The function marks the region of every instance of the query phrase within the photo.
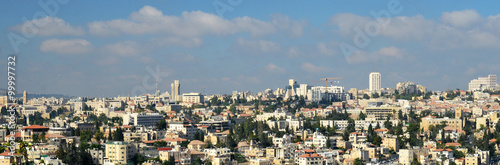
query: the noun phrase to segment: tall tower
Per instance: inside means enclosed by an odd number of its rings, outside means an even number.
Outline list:
[[[375,92],[380,90],[381,88],[381,74],[378,72],[371,72],[369,75],[369,91],[371,92]]]
[[[23,94],[23,105],[27,105],[28,100],[27,95],[27,91],[25,90]]]
[[[179,80],[174,80],[174,83],[171,84],[172,93],[171,96],[172,97],[171,100],[178,101],[180,101],[179,92],[180,94],[180,85]]]

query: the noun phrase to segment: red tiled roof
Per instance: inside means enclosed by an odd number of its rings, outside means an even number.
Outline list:
[[[170,147],[160,147],[156,149],[159,151],[168,151],[173,149]]]
[[[459,143],[446,143],[445,146],[461,146],[461,144]]]
[[[299,157],[306,158],[319,158],[317,157],[321,158],[323,157],[318,154],[314,153],[315,154],[304,154]]]
[[[14,153],[9,152],[11,151],[6,151],[2,153],[1,152],[0,156],[20,156],[20,154]]]
[[[315,151],[311,149],[306,149],[302,151],[305,151],[303,152],[310,153],[314,153]]]
[[[179,142],[184,141],[188,141],[186,139],[180,138],[170,138],[168,137],[161,140],[166,141],[171,141],[169,142],[175,141]]]
[[[153,143],[157,141],[162,141],[160,140],[147,140],[145,141],[141,141],[144,143],[148,144],[149,143]]]
[[[21,137],[21,133],[19,132],[15,132],[14,137],[19,138]],[[11,134],[9,134],[5,137],[11,137]]]
[[[32,125],[30,126],[24,127],[22,128],[23,130],[28,129],[47,129],[47,130],[50,128],[38,125]]]
[[[198,140],[194,140],[192,141],[187,145],[204,145],[207,144],[203,142]]]

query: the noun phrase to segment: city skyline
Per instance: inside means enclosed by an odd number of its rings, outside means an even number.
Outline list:
[[[182,84],[182,93],[199,92],[210,94],[229,93],[236,90],[258,92],[268,88],[274,89],[285,87],[288,79],[295,79],[299,84],[322,85],[310,82],[325,77],[345,77],[338,85],[348,88],[368,89],[368,73],[376,71],[384,75],[381,88],[394,88],[398,82],[409,81],[424,85],[430,90],[467,89],[470,80],[496,73],[499,68],[494,62],[500,60],[496,54],[500,40],[500,13],[495,9],[494,4],[470,3],[452,1],[434,2],[430,5],[424,1],[399,1],[398,10],[392,11],[386,3],[365,2],[365,3],[337,1],[318,4],[306,4],[284,1],[269,2],[265,1],[248,1],[231,5],[232,10],[221,13],[211,2],[190,3],[186,2],[140,2],[109,8],[118,1],[103,2],[93,1],[71,1],[58,5],[57,11],[47,12],[39,4],[20,1],[8,1],[0,10],[1,15],[9,15],[0,26],[3,36],[0,40],[0,53],[4,58],[15,53],[19,59],[16,65],[16,87],[18,92],[63,94],[73,96],[125,96],[142,91],[155,94],[154,79],[158,75],[159,89],[163,92],[172,90],[170,84],[178,79]],[[361,29],[367,36],[366,26],[378,21],[372,14],[389,11],[391,19],[378,34],[366,37],[371,41],[364,46],[356,46],[354,40],[361,35],[355,31]],[[342,48],[343,43],[355,46],[359,51],[353,54],[346,54]],[[34,28],[33,34],[23,35],[28,24],[45,24]],[[49,17],[33,17],[38,12],[45,12]],[[12,44],[13,35],[20,39],[17,46]],[[0,61],[0,67],[7,68],[6,59]],[[0,81],[7,82],[6,76],[1,76]]]

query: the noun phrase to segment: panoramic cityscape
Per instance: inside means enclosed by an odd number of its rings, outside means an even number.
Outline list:
[[[121,1],[22,0],[5,2],[0,11],[6,18],[1,20],[0,65],[7,73],[0,77],[0,108],[0,165],[21,164],[84,165],[305,165],[500,165],[500,86],[497,81],[500,41],[500,14],[497,2],[387,0],[383,1],[332,1],[324,2],[219,0],[209,1]]]

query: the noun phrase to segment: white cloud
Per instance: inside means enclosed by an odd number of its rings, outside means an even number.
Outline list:
[[[299,57],[302,53],[299,49],[300,48],[294,47],[289,47],[287,52],[286,53],[287,57],[291,58],[295,58]]]
[[[398,58],[403,57],[403,55],[405,51],[397,48],[395,47],[385,47],[381,48],[378,52],[379,55],[389,57],[394,57]]]
[[[357,63],[386,63],[394,61],[396,61],[404,59],[410,59],[407,52],[403,49],[399,49],[395,47],[384,47],[375,52],[370,52],[362,51],[355,53],[352,56],[348,57],[350,58],[350,62]]]
[[[337,51],[334,49],[332,49],[333,45],[332,44],[328,44],[328,45],[324,43],[321,42],[317,44],[317,48],[320,54],[326,55],[327,56],[331,56],[335,54],[336,54]]]
[[[56,17],[51,17],[47,16],[47,17],[36,19],[34,19],[12,27],[10,28],[14,30],[21,33],[24,31],[30,34],[37,33],[35,34],[41,36],[64,35],[81,36],[85,33],[83,29],[80,27],[75,27],[68,24],[68,23],[61,19]]]
[[[275,42],[264,40],[247,40],[240,38],[236,40],[236,49],[241,52],[245,52],[247,51],[254,52],[265,53],[276,52],[281,50],[280,44],[279,44]]]
[[[353,27],[359,27],[363,28],[367,22],[371,21],[373,19],[366,17],[360,16],[350,13],[340,13],[335,15],[331,16],[327,23],[329,25],[333,26],[337,26],[338,28],[337,32],[343,35],[354,35]]]
[[[85,53],[91,50],[92,50],[92,44],[86,40],[82,39],[64,40],[54,39],[50,39],[42,42],[40,46],[40,51],[43,52],[51,52],[61,54],[76,54]]]
[[[488,48],[498,49],[500,44],[500,39],[497,37],[500,36],[500,15],[490,16],[486,19],[482,17],[474,10],[465,10],[463,11],[456,11],[443,13],[439,22],[426,18],[421,15],[409,16],[398,16],[383,20],[388,22],[388,24],[381,24],[375,19],[348,13],[338,14],[331,16],[327,24],[337,28],[334,32],[342,35],[348,38],[348,43],[353,44],[355,39],[360,38],[359,36],[364,36],[370,40],[368,44],[376,39],[376,37],[385,37],[399,41],[416,41],[420,44],[432,49],[445,50],[453,49]],[[376,32],[374,26],[379,29],[378,33],[370,33]],[[368,34],[374,34],[372,37]]]
[[[353,37],[357,35],[364,35],[373,38],[373,37],[367,35],[367,29],[372,30],[369,32],[376,32],[374,28],[379,28],[379,33],[374,33],[377,35],[384,36],[396,39],[403,40],[419,40],[425,37],[425,34],[431,33],[435,26],[433,21],[426,20],[422,15],[418,15],[410,17],[403,16],[393,17],[389,19],[383,19],[383,21],[387,21],[390,24],[381,24],[375,19],[369,17],[359,16],[354,14],[348,13],[344,13],[340,14],[336,14],[330,18],[327,24],[338,27],[337,33],[347,36]],[[355,29],[358,29],[358,33]]]
[[[117,55],[125,57],[137,55],[141,53],[140,47],[138,43],[131,41],[122,41],[124,42],[120,42],[113,44],[109,44],[104,47],[106,51],[112,54],[113,55]]]
[[[165,45],[172,46],[170,45],[177,46],[187,47],[189,48],[198,47],[202,45],[203,41],[201,38],[185,37],[169,37],[165,38],[157,39],[152,39],[150,43],[155,44],[159,46],[163,46]]]
[[[305,21],[300,22],[298,21],[292,20],[287,16],[280,14],[273,14],[272,16],[271,14],[272,20],[272,24],[276,26],[279,31],[283,31],[292,37],[299,37],[303,35],[303,28],[306,24]]]
[[[152,63],[156,61],[152,58],[150,57],[141,57],[139,60],[144,63]]]
[[[281,67],[274,65],[276,64],[270,63],[268,64],[263,68],[268,72],[273,73],[285,73],[285,69]]]
[[[483,19],[479,13],[476,12],[478,11],[472,10],[461,10],[463,11],[444,12],[440,18],[442,22],[456,27],[465,28],[469,27],[478,23],[482,21]]]
[[[221,18],[214,14],[202,12],[202,11],[183,12],[181,16],[176,16],[164,15],[162,11],[150,6],[145,6],[137,12],[132,13],[128,19],[119,19],[107,21],[98,21],[88,23],[90,34],[102,36],[117,35],[122,33],[127,34],[168,34],[177,36],[192,37],[204,35],[226,35],[244,32],[250,33],[253,36],[259,36],[276,33],[278,31],[292,34],[293,36],[302,35],[302,28],[303,24],[297,21],[291,20],[287,17],[281,16],[275,16],[273,20],[269,21],[264,21],[245,16],[236,18],[229,20]],[[285,24],[290,26],[282,25]]]
[[[494,31],[498,32],[495,34],[500,35],[500,14],[497,15],[492,16],[488,16],[487,19],[487,20],[485,24],[485,28],[490,31]]]
[[[198,60],[198,59],[193,56],[194,55],[183,53],[173,53],[168,55],[172,58],[169,59],[176,62],[192,62]]]
[[[322,73],[329,72],[332,70],[329,68],[324,67],[320,66],[317,66],[311,63],[310,63],[307,62],[302,64],[301,69],[307,72],[312,73]]]

